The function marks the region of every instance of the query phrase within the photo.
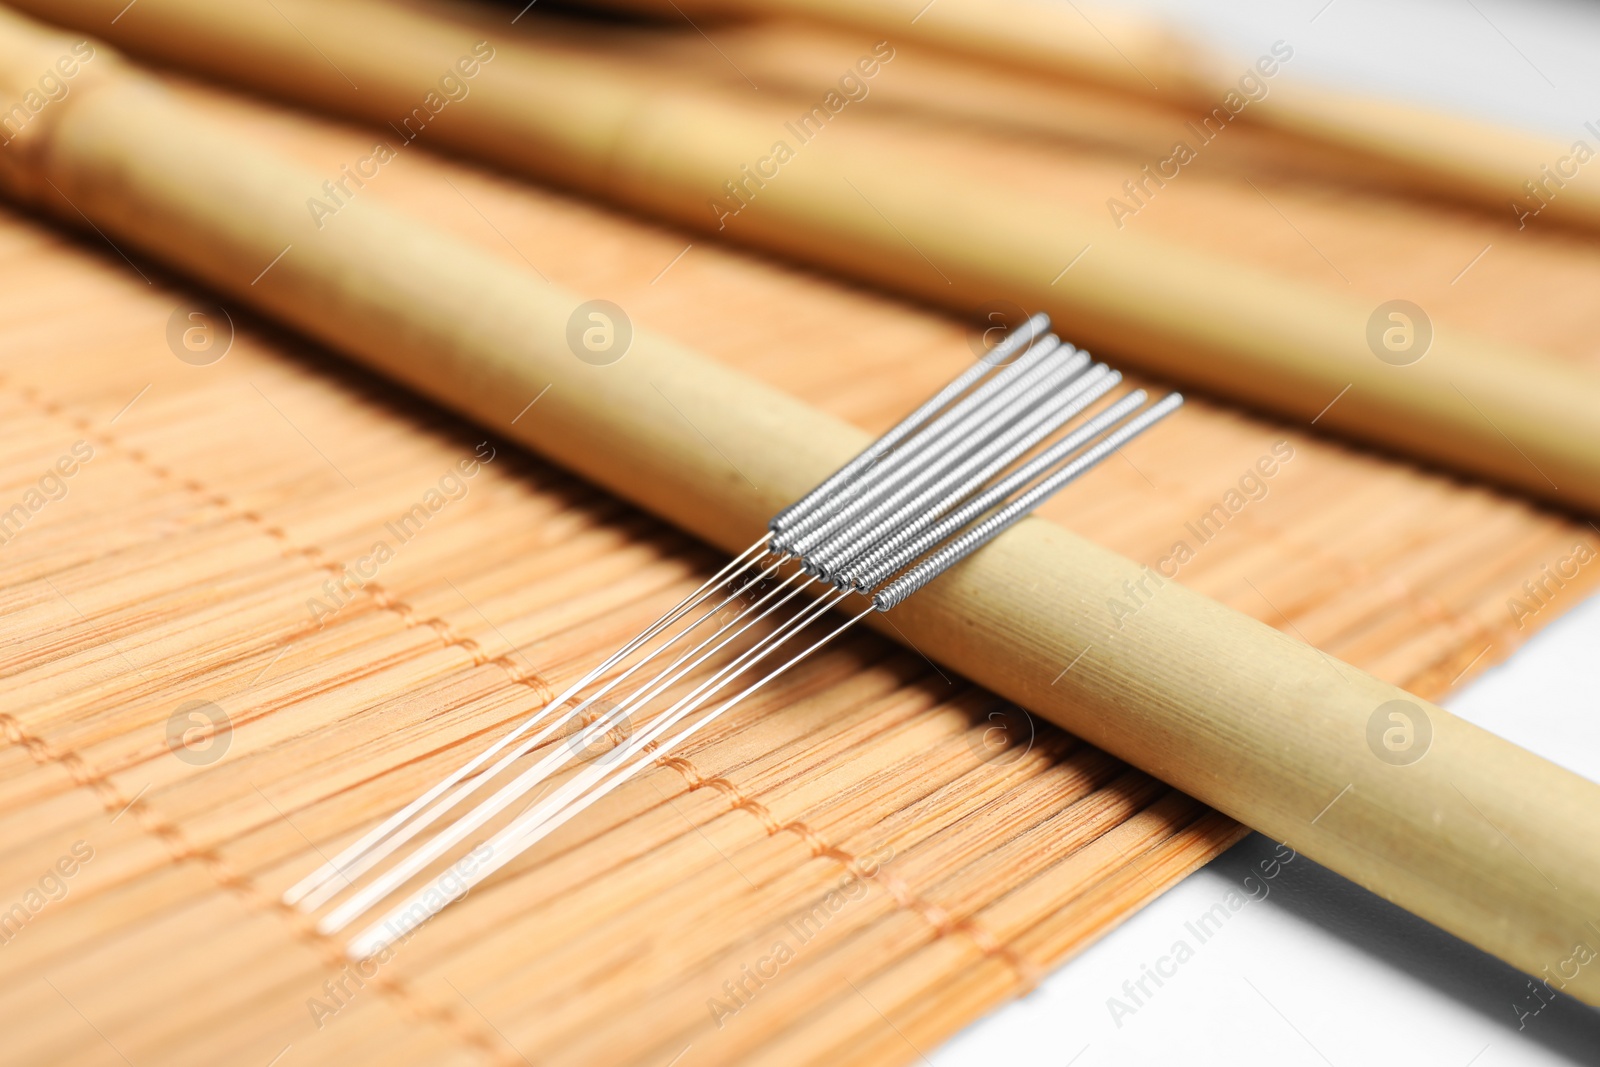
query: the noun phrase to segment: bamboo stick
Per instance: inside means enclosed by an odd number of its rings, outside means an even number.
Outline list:
[[[922,0],[700,0],[687,10],[714,17],[770,18],[777,15],[902,39],[1008,68],[1088,83],[1209,113],[1231,93],[1241,99],[1238,78],[1250,71],[1248,62],[1231,67],[1225,59],[1150,16],[1074,4],[1067,6],[1036,0],[955,0],[922,7]],[[1600,225],[1600,181],[1580,169],[1600,148],[1596,143],[1577,159],[1571,142],[1411,104],[1323,88],[1288,79],[1238,113],[1248,122],[1289,133],[1400,171],[1418,186],[1518,221],[1536,215],[1593,228]],[[684,17],[675,0],[601,0],[601,5],[651,13],[673,20]]]
[[[1012,67],[1018,66],[1067,76],[1134,95],[1199,100],[1208,99],[1218,82],[1215,58],[1182,35],[1143,14],[1086,5],[1060,5],[1019,0],[957,0],[924,6],[923,0],[694,0],[675,9],[676,0],[601,0],[596,6],[646,13],[669,19],[682,18],[681,11],[706,18],[796,18],[906,40]]]
[[[1421,361],[1398,365],[1378,357],[1374,336],[1395,325],[1374,302],[1296,283],[1244,265],[1115,228],[1110,222],[1010,188],[1001,197],[979,168],[955,174],[925,155],[842,130],[800,141],[784,123],[794,117],[731,97],[654,85],[627,66],[524,40],[486,43],[498,58],[480,67],[464,100],[441,106],[437,122],[422,107],[476,40],[465,27],[436,16],[361,0],[326,5],[290,0],[268,6],[217,6],[194,0],[146,0],[111,26],[112,0],[66,0],[48,5],[49,17],[102,28],[143,53],[304,103],[392,125],[427,116],[425,136],[449,146],[697,228],[763,246],[940,303],[967,309],[1001,296],[1071,323],[1072,340],[1098,346],[1138,366],[1293,418],[1318,419],[1318,424],[1578,509],[1600,510],[1600,376],[1534,351],[1436,327]],[[793,148],[794,158],[774,164],[776,140]],[[761,166],[778,167],[770,181],[747,176]],[[313,29],[319,43],[309,49],[297,26]]]
[[[1149,572],[1046,522],[1027,521],[895,611],[891,631],[959,671],[1533,974],[1562,972],[1594,936],[1587,924],[1600,910],[1600,858],[1582,835],[1600,800],[1599,787],[1265,626],[1169,582],[1151,590]],[[770,515],[863,445],[863,434],[660,337],[639,330],[624,360],[602,368],[574,358],[565,331],[579,298],[369,200],[354,200],[320,233],[303,206],[319,179],[211,123],[97,44],[93,72],[0,151],[0,182],[10,196],[74,219],[80,211],[110,236],[149,252],[507,435],[723,548],[743,548]],[[0,21],[0,84],[10,93],[30,84],[76,42],[9,15]],[[1432,738],[1421,761],[1397,766],[1368,737],[1393,700]],[[1133,615],[1114,626],[1105,606],[1143,582],[1149,595]],[[1579,968],[1564,990],[1590,1003],[1600,1002],[1600,971]],[[511,419],[546,386],[538,418]]]
[[[1197,107],[1145,98],[1098,85],[1038,77],[1038,73],[896,40],[893,77],[876,79],[870,88],[875,110],[965,125],[978,130],[1107,150],[1132,157],[1130,169],[1171,156],[1176,141],[1195,137],[1185,124],[1206,113]],[[761,93],[787,94],[792,112],[800,113],[836,83],[840,73],[855,65],[862,49],[860,32],[800,21],[763,21],[716,27],[718,51],[709,63],[703,39],[668,28],[626,31],[608,23],[603,29],[549,19],[539,24],[541,38],[604,55],[646,55],[660,78],[691,76],[728,89],[748,88],[740,72],[761,86]],[[1410,169],[1309,138],[1250,124],[1235,124],[1207,150],[1206,170],[1260,177],[1285,175],[1323,184],[1387,192],[1432,190]],[[498,33],[502,22],[485,14],[470,21],[484,32]]]

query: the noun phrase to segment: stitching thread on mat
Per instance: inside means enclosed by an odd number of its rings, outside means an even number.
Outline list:
[[[335,939],[317,932],[311,919],[264,892],[252,879],[233,870],[213,848],[201,849],[189,843],[177,825],[159,817],[141,796],[128,801],[106,775],[92,767],[80,754],[71,750],[58,751],[49,742],[27,731],[12,714],[0,712],[0,725],[9,740],[23,747],[38,764],[60,764],[77,786],[90,789],[98,795],[108,814],[130,812],[143,830],[161,840],[175,864],[194,858],[220,887],[235,894],[256,910],[274,912],[287,920],[297,939],[313,948],[329,969],[338,973],[347,961]],[[44,399],[32,387],[13,387],[24,399],[45,414],[64,421],[154,475],[257,527],[281,545],[284,558],[303,557],[319,568],[338,574],[339,568],[316,545],[298,546],[281,527],[268,525],[258,513],[238,507],[225,494],[209,490],[196,479],[179,479],[170,469],[152,461],[142,450],[125,446],[85,418],[68,415],[60,403]],[[405,984],[391,977],[376,976],[369,981],[413,1018],[442,1026],[448,1033],[484,1050],[493,1060],[514,1063],[523,1057],[499,1050],[501,1044],[450,1007],[419,999]],[[426,624],[442,637],[445,646],[455,645],[468,653],[476,667],[490,661],[502,667],[513,682],[528,686],[547,702],[552,694],[547,684],[534,671],[522,672],[505,656],[489,659],[474,640],[456,635],[448,622],[440,618],[420,619],[411,607],[369,581],[366,586],[379,606],[400,615],[408,627]]]
[[[281,553],[285,559],[303,558],[317,569],[338,577],[344,569],[316,544],[298,545],[281,526],[268,523],[258,512],[240,506],[223,493],[213,490],[194,478],[180,478],[168,468],[152,460],[143,450],[122,444],[115,436],[96,427],[87,417],[68,414],[61,403],[43,398],[32,386],[13,386],[14,390],[42,413],[59,419],[141,467],[161,481],[172,484],[252,526],[279,544]],[[519,668],[509,655],[489,657],[474,638],[460,636],[446,619],[438,616],[423,618],[407,603],[394,597],[379,583],[370,580],[361,587],[379,608],[398,615],[408,629],[423,625],[435,631],[444,647],[456,647],[467,653],[475,667],[492,664],[500,668],[513,683],[529,687],[541,702],[547,702],[555,695],[544,679],[531,669]]]
[[[1400,576],[1387,574],[1364,561],[1339,553],[1334,553],[1291,534],[1279,525],[1262,522],[1253,527],[1272,541],[1288,550],[1291,556],[1322,560],[1332,564],[1351,587],[1369,584],[1396,589],[1394,600],[1412,609],[1425,621],[1441,625],[1463,640],[1469,635],[1476,635],[1493,643],[1510,640],[1515,648],[1524,640],[1507,624],[1490,624],[1453,609],[1437,597]],[[1404,686],[1426,676],[1443,660],[1415,670]]]
[[[1000,960],[1014,973],[1024,994],[1036,986],[1043,972],[974,917],[957,920],[942,906],[917,895],[903,879],[881,867],[867,875],[858,856],[831,844],[798,819],[782,824],[765,804],[744,795],[733,783],[722,777],[707,778],[686,758],[675,756],[656,761],[679,772],[690,791],[709,786],[729,799],[731,809],[744,811],[760,822],[767,837],[786,831],[797,835],[814,857],[831,859],[858,877],[879,882],[899,907],[916,914],[941,938],[963,933],[983,955]],[[27,734],[13,717],[0,712],[0,726],[38,762],[59,761],[77,784],[94,789],[109,812],[131,810],[143,829],[162,840],[175,862],[197,858],[221,887],[233,891],[257,908],[275,910],[289,919],[298,939],[316,948],[330,967],[342,967],[345,958],[332,939],[317,933],[309,919],[266,894],[247,877],[233,871],[213,849],[195,849],[177,826],[158,817],[141,797],[127,804],[112,783],[74,752],[55,753],[44,740]],[[60,418],[157,477],[248,523],[279,544],[284,558],[302,557],[314,567],[337,577],[342,567],[315,544],[297,545],[284,529],[193,478],[182,479],[137,448],[127,446],[83,417],[68,416],[58,402],[44,400],[31,386],[16,390],[30,403],[49,416]],[[361,585],[378,607],[399,615],[408,629],[424,624],[438,633],[443,645],[462,648],[476,667],[490,662],[501,668],[511,682],[531,688],[547,703],[553,692],[536,672],[519,668],[507,655],[489,658],[475,639],[458,635],[448,621],[437,616],[426,619],[375,581]],[[417,1018],[438,1023],[493,1056],[497,1044],[450,1008],[423,1003],[402,983],[389,977],[372,981]],[[1449,611],[1432,602],[1428,606],[1448,618]],[[1421,601],[1408,586],[1405,598]],[[1362,566],[1341,558],[1348,567]]]
[[[758,820],[769,838],[785,831],[794,834],[803,842],[814,857],[833,859],[858,878],[879,882],[899,907],[916,914],[929,924],[938,938],[962,933],[969,938],[983,955],[997,959],[1009,966],[1022,986],[1017,995],[1024,995],[1036,987],[1042,976],[1042,970],[1001,940],[973,916],[956,921],[945,908],[916,894],[906,882],[879,865],[873,873],[867,873],[858,856],[829,843],[802,821],[780,822],[766,805],[743,794],[735,784],[723,777],[703,775],[685,756],[670,756],[656,761],[658,766],[669,767],[682,776],[689,791],[708,787],[727,797],[732,810],[744,811]]]
[[[195,859],[221,888],[235,894],[254,910],[277,913],[289,923],[296,939],[312,948],[332,973],[337,974],[347,961],[335,939],[317,932],[309,916],[305,916],[266,893],[250,877],[233,870],[214,848],[199,849],[188,841],[176,825],[160,817],[142,796],[127,801],[115,785],[74,750],[57,751],[45,740],[27,732],[11,714],[0,712],[0,725],[9,740],[21,746],[41,765],[58,764],[64,768],[77,786],[90,789],[99,797],[107,813],[130,812],[143,830],[161,840],[174,864]],[[404,982],[380,974],[366,980],[398,1003],[405,1013],[418,1020],[439,1025],[451,1034],[508,1063],[516,1060],[496,1050],[499,1044],[453,1009],[419,999]]]

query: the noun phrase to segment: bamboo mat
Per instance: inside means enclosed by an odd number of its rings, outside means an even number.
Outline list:
[[[0,462],[7,509],[82,440],[72,476],[0,546],[1,718],[0,905],[14,916],[0,948],[0,1063],[904,1063],[1030,984],[1238,837],[1236,824],[886,641],[857,634],[588,813],[429,924],[376,972],[346,969],[339,947],[276,903],[281,889],[543,701],[716,567],[716,556],[632,509],[229,305],[238,334],[220,363],[191,367],[167,347],[173,313],[213,298],[92,236],[74,240],[10,212],[0,215]],[[1186,538],[1195,549],[1179,580],[1428,697],[1499,659],[1594,585],[1587,569],[1518,627],[1506,604],[1595,531],[1524,503],[1201,400],[1049,505],[1046,515],[1152,566]],[[953,319],[409,148],[361,194],[386,198],[569,288],[618,301],[638,325],[666,332],[869,428],[880,428],[973,356],[967,331]],[[1277,214],[1293,217],[1355,286],[1387,298],[1399,280],[1437,315],[1592,361],[1594,251],[1558,237],[1526,235],[1449,282],[1482,245],[1511,241],[1501,224],[1281,177],[1261,181],[1269,205],[1220,169],[1195,175],[1138,222],[1312,279],[1329,268]],[[1128,160],[1106,149],[1039,147],[1019,138],[865,112],[852,135],[916,138],[955,165],[1003,152],[1012,179],[1093,197]],[[327,174],[369,152],[373,136],[192,87],[180,90]],[[395,549],[373,579],[317,621],[307,602],[380,539]],[[189,747],[169,739],[169,723],[195,700],[223,709],[231,728]],[[1191,531],[1277,446],[1275,473],[1203,541]],[[386,524],[428,499],[442,501],[421,532],[401,542]],[[479,448],[493,460],[446,482]]]

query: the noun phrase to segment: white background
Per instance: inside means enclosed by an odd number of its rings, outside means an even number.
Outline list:
[[[1535,1004],[1525,976],[1300,857],[1268,883],[1265,898],[1245,905],[1132,1014],[1114,1021],[1106,1003],[1181,938],[1197,945],[1185,926],[1226,898],[1278,846],[1256,834],[1175,888],[1044,982],[1037,991],[979,1022],[924,1058],[935,1066],[1189,1064],[1343,1067],[1419,1063],[1456,1067],[1600,1063],[1600,1014],[1564,997],[1521,1019]],[[1172,17],[1215,45],[1248,61],[1280,38],[1293,44],[1296,78],[1416,100],[1569,138],[1583,136],[1582,124],[1600,117],[1600,6],[1549,1],[1513,5],[1495,0],[1343,0],[1284,3],[1244,0],[1204,5],[1193,0],[1142,0],[1134,5]],[[1600,781],[1600,603],[1600,597],[1581,605],[1445,705],[1450,710],[1572,770]]]

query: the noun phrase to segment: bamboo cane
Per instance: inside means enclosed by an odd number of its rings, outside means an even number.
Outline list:
[[[145,0],[112,25],[114,0],[63,0],[48,5],[50,17],[109,29],[118,41],[151,55],[310,105],[372,120],[407,137],[420,122],[431,140],[685,224],[766,247],[960,309],[1000,297],[1052,312],[1075,336],[1151,371],[1298,419],[1335,429],[1574,508],[1600,510],[1600,377],[1532,351],[1438,328],[1420,360],[1397,366],[1375,354],[1387,330],[1420,347],[1420,324],[1388,318],[1371,302],[1282,279],[1239,263],[1139,236],[1046,199],[996,187],[980,173],[950,174],[922,155],[864,138],[845,143],[833,130],[800,143],[778,112],[731,97],[651,84],[622,64],[524,40],[487,42],[498,58],[478,70],[467,98],[430,113],[443,84],[477,37],[439,15],[364,1],[222,6],[191,0]],[[780,140],[795,158],[774,164]]]
[[[767,18],[785,16],[872,33],[1051,77],[1088,83],[1206,113],[1223,106],[1227,95],[1243,96],[1237,80],[1251,69],[1248,63],[1234,65],[1148,16],[1074,4],[1064,5],[1034,0],[953,0],[925,6],[918,0],[701,0],[686,7],[694,14],[713,17]],[[1600,225],[1600,182],[1579,168],[1600,149],[1597,142],[1582,159],[1574,159],[1573,143],[1415,105],[1327,89],[1291,79],[1239,112],[1246,121],[1314,140],[1369,161],[1403,170],[1416,185],[1512,219],[1533,215],[1592,228]],[[603,0],[601,5],[651,13],[673,20],[683,18],[682,8],[662,0]]]
[[[1583,834],[1600,802],[1600,787],[1259,623],[1169,582],[1152,588],[1149,572],[1054,525],[1034,520],[1023,523],[897,610],[888,631],[980,682],[1462,937],[1589,1003],[1600,1003],[1600,970],[1572,963],[1599,943],[1600,859]],[[864,443],[864,434],[660,337],[639,330],[622,361],[600,367],[576,358],[566,335],[579,298],[367,199],[354,201],[320,232],[303,205],[320,178],[251,145],[97,46],[70,94],[45,108],[0,151],[0,186],[16,200],[95,225],[469,416],[726,549],[745,546],[777,508],[798,496]],[[78,42],[9,15],[0,18],[0,92],[20,94]],[[1402,764],[1376,738],[1385,730],[1408,728],[1428,736],[1423,759]],[[1150,597],[1117,626],[1104,605],[1142,582]],[[511,422],[529,399],[548,389],[535,417]]]
[[[697,0],[679,5],[677,0],[600,0],[597,6],[648,14],[675,21],[688,16],[707,19],[791,17],[857,30],[976,57],[1004,66],[1040,70],[1136,95],[1194,101],[1209,100],[1219,82],[1216,59],[1183,35],[1144,15],[1089,5],[1061,5],[1020,0],[958,0],[929,4],[922,0],[772,0]]]
[[[897,43],[892,77],[877,79],[871,86],[874,110],[888,118],[912,117],[1035,141],[1132,156],[1137,163],[1170,157],[1175,141],[1195,136],[1186,124],[1206,112],[1089,83],[1039,77],[1033,70],[1006,67],[939,49]],[[609,23],[600,28],[572,20],[546,19],[539,24],[541,38],[604,54],[644,58],[661,79],[690,74],[728,89],[748,88],[745,77],[761,86],[762,93],[787,93],[797,112],[836,83],[841,71],[851,69],[861,53],[861,32],[798,20],[765,20],[715,27],[718,52],[708,54],[703,39],[669,27],[621,28]],[[1206,171],[1247,177],[1288,176],[1314,183],[1387,193],[1427,191],[1429,187],[1414,171],[1311,138],[1257,125],[1233,124],[1226,137],[1207,147]],[[482,13],[470,21],[486,33],[500,31],[502,21]]]

